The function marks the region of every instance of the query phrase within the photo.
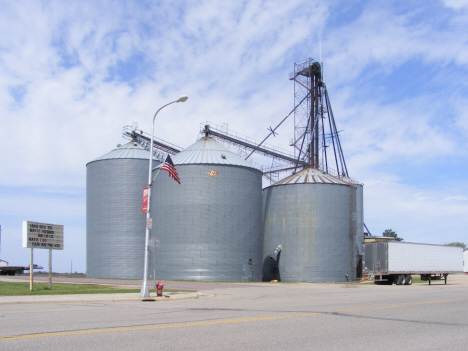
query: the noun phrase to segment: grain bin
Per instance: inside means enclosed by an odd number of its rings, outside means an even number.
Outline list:
[[[92,161],[87,164],[87,187],[86,191],[87,217],[86,221],[87,255],[87,268],[86,273],[88,277],[104,278],[141,279],[143,275],[145,236],[145,216],[142,212],[142,192],[148,181],[149,153],[139,143],[132,141]],[[160,162],[154,158],[154,162]]]
[[[264,245],[263,256],[265,257],[275,250],[278,245],[282,245],[281,257],[279,261],[280,276],[282,281],[319,282],[335,282],[351,280],[355,278],[358,252],[358,227],[362,221],[362,192],[348,179],[340,179],[315,168],[307,168],[278,182],[271,186],[265,188],[263,192],[263,225]],[[361,218],[358,222],[358,214]]]
[[[160,239],[160,248],[156,255],[156,279],[202,280],[213,281],[240,281],[248,279],[251,271],[253,280],[260,280],[262,243],[261,232],[261,221],[262,173],[248,162],[210,137],[204,137],[172,158],[181,181],[180,185],[168,176],[167,172],[161,171],[156,178],[151,207],[154,211],[152,236]]]

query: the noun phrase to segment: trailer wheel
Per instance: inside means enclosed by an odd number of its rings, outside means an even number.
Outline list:
[[[395,284],[398,285],[403,285],[405,281],[405,275],[399,275],[395,277]]]
[[[412,285],[412,277],[411,275],[407,275],[404,281],[404,284],[407,285]]]

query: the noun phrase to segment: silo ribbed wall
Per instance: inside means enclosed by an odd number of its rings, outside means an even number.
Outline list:
[[[145,234],[145,216],[142,212],[142,188],[147,186],[148,168],[148,160],[138,159],[110,159],[91,162],[87,166],[87,269],[86,273],[88,277],[101,278],[141,279],[143,275],[143,261]]]
[[[251,168],[222,165],[196,164],[175,165],[181,181],[180,185],[170,178],[164,170],[157,176],[151,204],[154,221],[152,235],[160,240],[161,246],[156,255],[156,279],[202,280],[215,281],[241,281],[248,276],[248,260],[253,259],[253,280],[260,280],[262,260],[261,213],[262,206],[261,197],[262,176],[260,171]],[[212,177],[206,173],[214,170],[220,174]]]
[[[346,273],[350,280],[354,279],[356,272],[355,263],[356,239],[353,235],[356,219],[356,213],[352,214],[356,199],[356,188],[352,186],[333,184],[289,184],[267,187],[263,193],[263,208],[264,212],[263,225],[264,244],[263,257],[270,255],[278,245],[282,244],[282,249],[279,264],[280,275],[282,281],[298,282],[335,282],[346,281]]]
[[[356,220],[357,230],[357,239],[358,251],[358,255],[362,255],[362,247],[364,223],[363,202],[363,185],[361,184],[356,184],[356,210],[357,216]]]

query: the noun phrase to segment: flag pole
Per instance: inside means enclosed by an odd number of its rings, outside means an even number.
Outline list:
[[[155,176],[151,182],[151,187],[153,183],[158,174],[159,174],[160,170],[159,168]]]

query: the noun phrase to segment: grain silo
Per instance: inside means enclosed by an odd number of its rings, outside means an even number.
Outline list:
[[[87,164],[87,261],[87,268],[86,273],[88,277],[102,278],[140,279],[143,275],[145,236],[145,215],[142,211],[142,198],[143,188],[147,186],[148,179],[149,153],[138,142],[132,141],[92,161]]]
[[[263,224],[264,246],[263,254],[266,256],[273,252],[278,246],[282,245],[281,257],[279,261],[279,273],[282,281],[298,282],[335,282],[351,280],[355,278],[359,246],[358,242],[359,224],[362,232],[362,185],[359,191],[356,185],[346,180],[336,177],[314,168],[307,168],[282,180],[275,184],[264,189],[263,194],[263,209],[264,213]]]
[[[363,191],[363,184],[358,183],[350,181],[356,188],[356,246],[357,256],[355,256],[357,261],[356,272],[356,277],[358,278],[362,277],[362,254],[363,256],[362,246],[364,238],[363,239],[364,229],[363,231],[364,225],[364,209],[363,202],[364,204]]]
[[[261,232],[261,223],[262,173],[248,162],[210,137],[204,137],[172,158],[181,181],[180,185],[168,176],[166,172],[161,171],[156,178],[151,207],[154,211],[152,236],[160,239],[160,248],[156,255],[156,278],[161,279],[202,280],[209,281],[241,281],[249,278],[250,271],[254,280],[260,280],[262,243]]]

